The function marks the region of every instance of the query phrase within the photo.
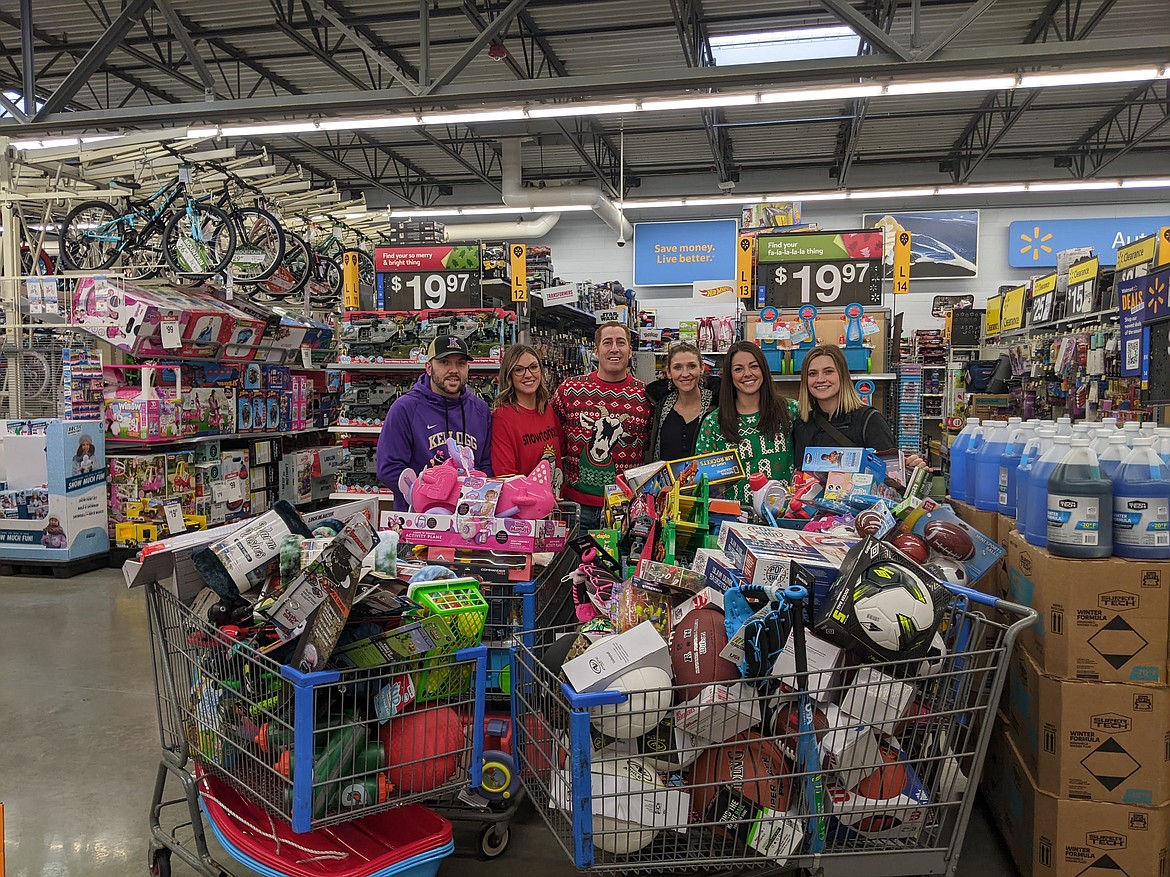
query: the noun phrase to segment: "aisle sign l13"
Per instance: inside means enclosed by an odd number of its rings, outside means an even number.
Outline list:
[[[895,294],[907,294],[910,290],[911,240],[911,233],[904,230],[896,232],[894,245],[893,268],[893,285]]]
[[[752,273],[753,251],[753,239],[746,235],[739,235],[737,243],[736,272],[736,291],[738,299],[751,299],[753,295]]]
[[[511,301],[516,302],[524,302],[528,301],[527,278],[527,249],[525,244],[511,244],[509,248],[511,281]]]

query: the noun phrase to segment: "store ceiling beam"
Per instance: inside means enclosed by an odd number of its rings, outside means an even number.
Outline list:
[[[1074,166],[1080,176],[1087,178],[1097,176],[1107,167],[1153,138],[1170,123],[1170,82],[1163,81],[1150,83],[1137,88],[1127,96],[1123,103],[1110,113],[1079,139],[1074,149]]]
[[[102,66],[116,47],[152,4],[153,0],[127,0],[126,4],[64,80],[57,86],[41,108],[35,114],[35,118],[41,119],[65,109],[70,101],[76,94]]]
[[[36,98],[35,38],[33,24],[33,0],[20,0],[21,65],[22,69],[22,95],[25,107],[18,111],[14,106],[10,107],[7,102],[6,107],[12,114],[23,121],[27,121],[34,113],[26,111],[31,107],[35,110]]]
[[[214,90],[214,78],[187,28],[172,5],[171,0],[154,0],[156,8],[162,13],[170,28],[182,47],[188,61],[191,65],[203,86],[206,96],[211,97]]]
[[[1034,90],[1017,100],[1014,92],[997,92],[985,98],[962,134],[956,140],[942,169],[949,171],[953,180],[958,183],[968,181],[976,170],[992,153],[1040,96],[1040,90]],[[1116,4],[1118,0],[1098,0],[1095,11],[1082,26],[1079,18],[1084,10],[1084,0],[1050,0],[1041,15],[1029,30],[1023,42],[1030,47],[1026,54],[1030,60],[1043,48],[1047,48],[1051,36],[1055,45],[1064,46],[1088,44],[1088,38]]]
[[[887,54],[908,62],[913,58],[913,51],[904,45],[897,39],[877,25],[868,17],[856,9],[846,0],[819,0],[820,5],[831,12],[861,36],[863,40]]]
[[[689,68],[714,65],[714,58],[701,0],[669,0],[685,60]],[[718,127],[723,120],[723,114],[716,109],[699,110],[717,176],[720,182],[729,182],[735,175],[731,138],[727,131]]]
[[[933,57],[967,30],[974,22],[991,8],[998,0],[980,0],[970,6],[960,19],[953,25],[937,37],[933,43],[925,49],[915,55],[915,60],[928,60]]]
[[[554,120],[554,125],[567,143],[612,196],[618,197],[618,188],[620,160],[620,152],[598,122],[589,118],[584,128],[579,124],[575,134],[563,120]],[[531,18],[523,11],[519,17],[522,34],[526,31],[531,39],[531,53],[540,50],[546,67],[558,76],[567,75],[567,69],[562,61],[554,52],[541,30]],[[517,80],[533,80],[538,71],[534,66],[524,67],[509,52],[503,60]],[[467,18],[482,31],[489,26],[471,0],[464,0],[462,7]],[[601,160],[590,154],[588,146],[584,141],[591,139]],[[499,158],[493,147],[491,151],[495,166],[499,168]],[[493,177],[491,184],[499,191],[500,186]],[[530,48],[525,46],[526,55],[530,53]]]
[[[414,95],[420,92],[419,71],[409,64],[406,58],[377,38],[375,34],[359,25],[353,26],[346,22],[352,20],[352,13],[341,4],[332,0],[309,0],[311,7],[366,55],[372,61],[386,71],[401,85]],[[430,0],[420,0],[420,4],[426,5]]]
[[[518,14],[524,10],[531,0],[511,0],[511,2],[490,21],[485,29],[481,31],[463,53],[432,81],[425,90],[428,94],[449,84],[494,40],[500,37],[507,29]]]
[[[678,94],[687,90],[773,87],[799,82],[809,86],[862,78],[965,75],[985,75],[1017,69],[1022,59],[1019,44],[945,50],[927,62],[906,62],[880,54],[867,57],[721,66],[690,69],[661,69],[516,81],[503,88],[499,82],[467,82],[454,84],[429,94],[423,104],[450,109],[491,106],[507,102],[574,100],[622,95]],[[374,112],[385,113],[416,109],[421,101],[401,88],[363,91],[316,92],[208,102],[184,101],[173,104],[48,115],[27,125],[12,121],[0,124],[0,132],[19,131],[24,135],[89,127],[135,127],[166,122],[221,122],[317,114],[326,106],[332,116]],[[1040,44],[1030,47],[1025,58],[1035,73],[1077,65],[1100,65],[1102,57],[1123,57],[1127,64],[1165,63],[1165,39],[1158,34],[1136,34],[1125,37]]]
[[[860,149],[861,137],[870,110],[870,98],[852,99],[849,117],[838,129],[836,157],[830,168],[830,176],[835,176],[838,187],[844,187],[851,169]],[[873,19],[875,26],[887,33],[892,26],[898,5],[898,0],[872,0],[868,5],[868,13]],[[859,48],[859,58],[873,52],[873,45],[863,41]],[[916,23],[918,14],[916,5],[914,9]]]

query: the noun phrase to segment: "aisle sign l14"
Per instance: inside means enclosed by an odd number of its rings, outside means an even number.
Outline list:
[[[911,244],[912,239],[911,232],[904,230],[900,230],[895,234],[893,258],[893,289],[895,294],[908,294],[910,290]]]
[[[736,272],[736,293],[738,299],[751,299],[753,295],[752,273],[753,265],[753,239],[746,235],[739,235],[737,243]]]
[[[509,248],[511,283],[511,301],[516,302],[524,302],[528,301],[527,276],[527,249],[525,244],[510,244]]]

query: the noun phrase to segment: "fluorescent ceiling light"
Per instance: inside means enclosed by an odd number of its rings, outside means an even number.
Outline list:
[[[10,146],[19,150],[32,150],[63,147],[93,143],[113,139],[120,135],[96,135],[78,138],[60,138],[33,140],[17,140],[11,141]]]
[[[774,103],[789,103],[862,98],[880,96],[884,90],[884,85],[874,83],[865,85],[836,86],[811,89],[794,89],[762,92],[760,96],[760,102],[765,104]]]
[[[418,118],[422,125],[470,124],[480,122],[491,122],[520,120],[525,118],[525,109],[503,109],[499,110],[472,112],[459,112],[424,114]]]
[[[587,115],[596,115],[619,114],[637,112],[641,105],[637,102],[624,102],[609,104],[565,104],[531,108],[526,111],[528,118],[554,118]]]
[[[848,26],[838,26],[801,28],[762,32],[716,35],[709,39],[715,63],[720,66],[799,60],[856,57],[860,46],[860,36]]]
[[[1000,76],[979,78],[944,80],[893,82],[886,87],[885,93],[892,96],[903,95],[915,95],[942,94],[959,92],[992,91],[1015,88],[1019,79],[1015,76]]]
[[[1151,80],[1158,78],[1161,72],[1157,67],[1142,68],[1045,74],[1021,75],[1019,88],[1039,88],[1120,83]]]
[[[399,115],[393,116],[353,119],[323,120],[319,123],[320,130],[349,130],[366,129],[364,130],[399,127],[413,127],[419,125],[419,117],[415,115]]]
[[[1055,192],[1101,190],[1119,188],[1121,182],[1117,180],[1104,180],[1098,181],[1050,182],[1030,183],[1029,192]]]
[[[649,100],[643,100],[640,108],[644,111],[662,111],[751,105],[759,102],[760,97],[758,93],[748,94],[714,94],[675,99]]]
[[[217,127],[191,127],[187,129],[185,137],[188,139],[201,139],[218,137],[221,130]]]
[[[980,195],[1016,193],[1028,191],[1028,185],[1024,183],[1016,183],[1014,184],[991,185],[951,186],[939,187],[934,194],[943,195]]]
[[[233,126],[225,126],[220,129],[220,136],[257,136],[304,133],[308,133],[318,130],[319,126],[317,122],[295,122],[291,123],[279,123]]]
[[[854,190],[849,193],[850,199],[893,198],[899,198],[922,197],[935,195],[937,190],[934,186],[927,188],[913,188],[878,190]]]
[[[1148,178],[1144,179],[1123,180],[1121,183],[1121,188],[1128,189],[1153,188],[1170,188],[1170,178]]]

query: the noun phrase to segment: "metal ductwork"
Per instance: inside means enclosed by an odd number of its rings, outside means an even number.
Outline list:
[[[456,241],[510,241],[518,239],[531,239],[543,237],[555,226],[561,217],[561,213],[546,213],[535,219],[518,219],[513,221],[501,222],[447,225],[445,231],[445,240],[449,242]]]
[[[521,142],[517,139],[501,140],[502,200],[509,207],[522,208],[561,205],[588,206],[624,240],[632,239],[633,229],[610,198],[598,188],[577,185],[571,186],[560,186],[547,189],[524,188],[522,180]]]

